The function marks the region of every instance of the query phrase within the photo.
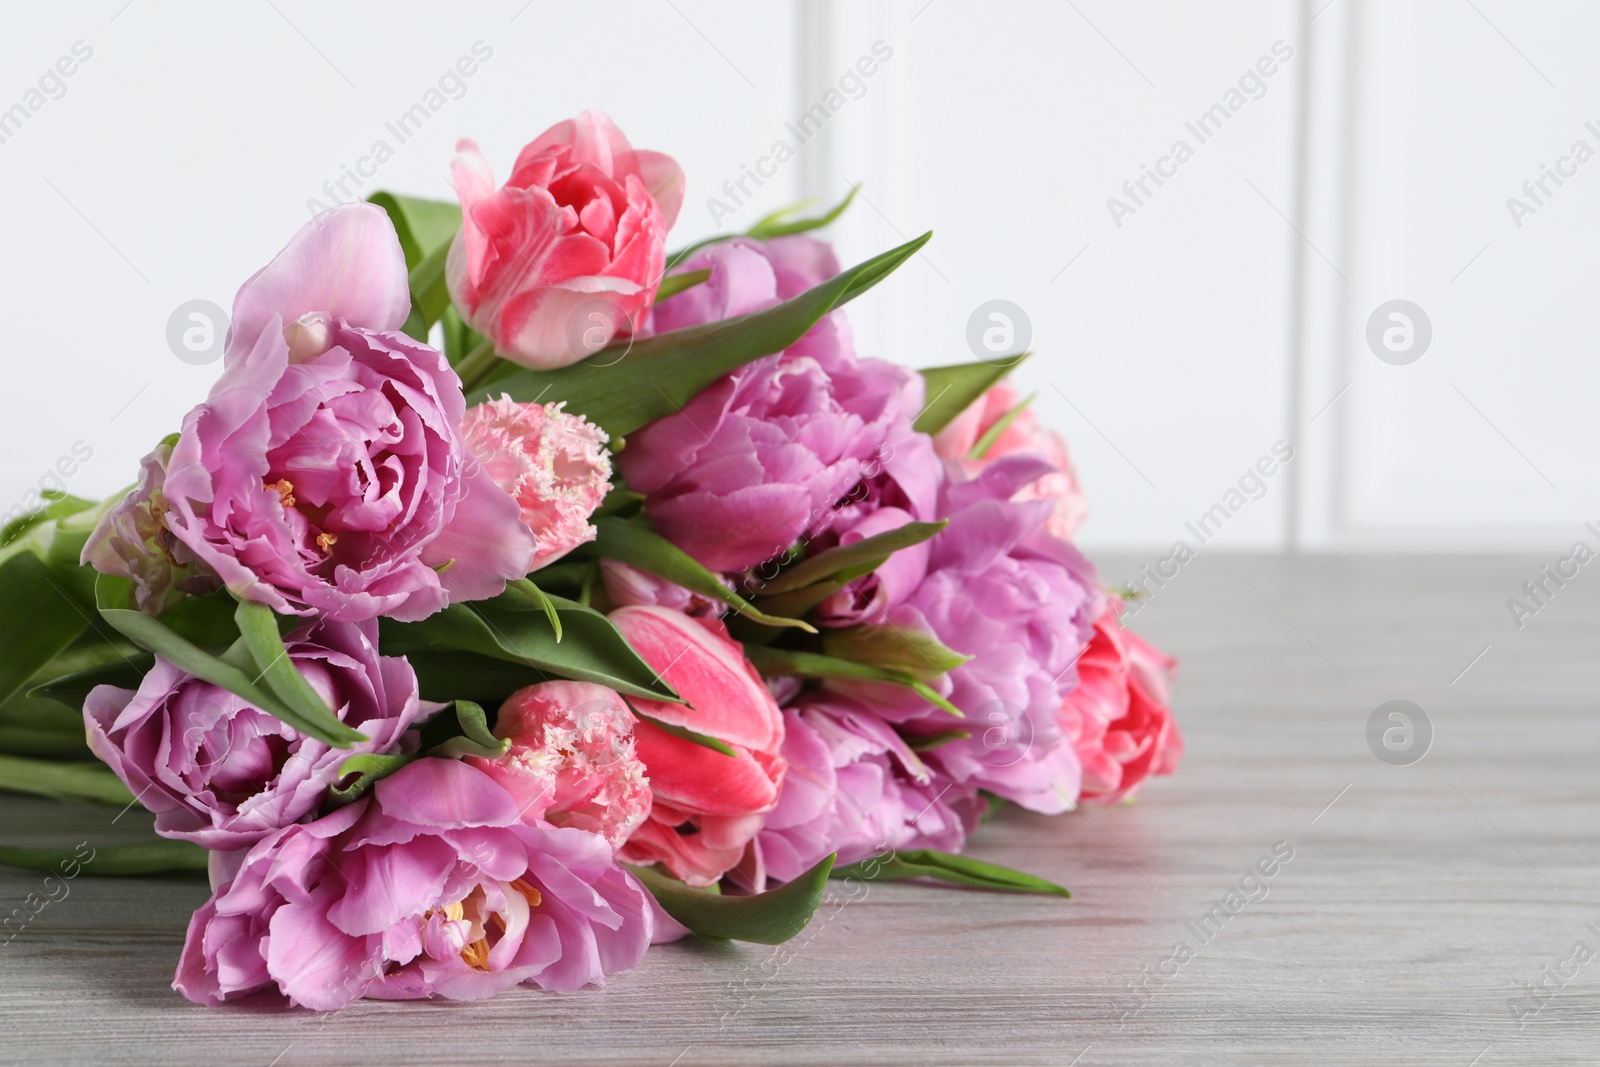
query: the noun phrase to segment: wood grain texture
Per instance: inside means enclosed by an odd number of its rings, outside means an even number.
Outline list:
[[[1178,777],[1152,783],[1137,803],[1051,819],[1010,811],[974,836],[971,852],[1069,884],[1074,901],[898,884],[874,886],[852,901],[837,882],[814,926],[782,948],[694,943],[660,947],[604,990],[557,996],[520,990],[477,1005],[364,1003],[336,1015],[282,1011],[267,997],[212,1011],[188,1004],[167,988],[189,914],[207,895],[201,880],[78,880],[0,951],[0,1062],[291,1064],[506,1062],[640,1063],[1107,1064],[1593,1063],[1600,1059],[1600,958],[1579,967],[1523,1026],[1511,1009],[1526,982],[1555,988],[1577,941],[1600,953],[1599,657],[1600,578],[1583,572],[1518,632],[1504,603],[1545,561],[1528,558],[1264,558],[1201,555],[1151,601],[1133,625],[1184,660],[1177,702],[1189,749]],[[142,815],[5,796],[4,839],[33,845],[116,840]],[[1364,739],[1371,711],[1390,698],[1412,699],[1430,716],[1436,735],[1427,758],[1404,768],[1379,762]],[[1193,928],[1278,841],[1294,855],[1205,943]],[[28,872],[0,871],[0,912],[18,905],[41,881]],[[1185,941],[1193,958],[1161,967]],[[1105,574],[1118,579],[1135,561],[1114,561]]]

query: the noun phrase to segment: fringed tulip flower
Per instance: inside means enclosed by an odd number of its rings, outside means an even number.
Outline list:
[[[451,174],[462,208],[462,226],[450,250],[445,272],[452,299],[470,325],[493,341],[499,355],[532,368],[554,368],[577,362],[619,335],[631,334],[646,323],[664,270],[666,234],[676,219],[683,197],[684,173],[669,156],[633,148],[605,114],[590,111],[552,127],[522,150],[505,185],[497,190],[490,165],[472,140],[459,140]]]
[[[350,754],[389,751],[401,746],[407,731],[441,707],[419,701],[417,678],[405,658],[378,655],[376,623],[351,624],[323,621],[301,627],[285,640],[289,660],[343,722],[369,738],[350,749],[334,749],[248,704],[244,699],[158,659],[136,691],[103,684],[90,691],[83,707],[89,745],[156,817],[156,831],[164,836],[197,842],[211,849],[240,849],[315,812]]]
[[[280,614],[318,614],[343,622],[385,616],[416,621],[457,600],[490,598],[523,573],[537,546],[515,503],[480,466],[466,464],[459,426],[466,407],[458,378],[441,353],[399,332],[410,305],[402,248],[386,213],[370,204],[347,204],[312,219],[270,264],[246,283],[236,298],[222,374],[206,401],[187,415],[165,472],[163,521],[173,536],[237,596],[264,603]]]
[[[536,535],[538,547],[526,571],[539,569],[596,537],[596,528],[587,521],[611,489],[612,467],[605,432],[581,416],[565,413],[562,402],[548,404],[518,403],[505,396],[469,408],[462,427],[468,454],[482,465],[496,484],[518,502],[522,519]]]
[[[217,866],[224,880],[192,919],[173,986],[192,1001],[212,1005],[263,988],[274,988],[293,1005],[322,1011],[344,1007],[359,998],[480,1000],[521,982],[557,992],[603,983],[606,975],[638,964],[652,937],[652,915],[647,892],[613,860],[612,850],[601,836],[581,830],[522,823],[515,800],[489,776],[460,761],[424,757],[377,783],[373,794],[312,822],[285,827]]]
[[[1121,599],[1110,598],[1096,622],[1093,638],[1078,662],[1079,685],[1067,695],[1060,709],[1061,726],[1073,744],[1083,766],[1082,800],[1110,804],[1133,795],[1147,776],[1173,774],[1183,753],[1183,740],[1170,711],[1170,685],[1177,663],[1120,625]]]
[[[647,817],[652,799],[644,766],[635,754],[633,715],[616,691],[589,682],[553,681],[522,688],[509,696],[497,712],[496,735],[511,740],[509,752],[495,759],[473,758],[470,763],[491,775],[515,798],[524,821],[571,827],[599,833],[615,848]]]
[[[654,798],[649,818],[633,832],[618,854],[630,863],[663,863],[673,874],[692,885],[710,885],[740,862],[747,845],[761,827],[762,816],[776,804],[786,762],[781,754],[785,723],[774,700],[721,621],[695,618],[661,607],[625,607],[609,616],[637,652],[688,704],[634,699],[635,707],[655,720],[721,740],[733,750],[731,757],[641,719],[635,727],[636,753],[646,768]]]

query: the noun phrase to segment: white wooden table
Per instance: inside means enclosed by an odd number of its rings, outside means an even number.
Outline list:
[[[1073,888],[1072,902],[900,884],[874,886],[781,948],[697,942],[659,948],[608,988],[558,996],[519,990],[478,1005],[365,1003],[333,1016],[281,1010],[264,998],[212,1011],[189,1004],[168,987],[188,916],[207,894],[199,880],[80,878],[0,953],[0,1062],[297,1064],[510,1062],[709,1063],[1443,1064],[1600,1063],[1600,579],[1583,573],[1518,632],[1504,603],[1543,562],[1530,558],[1268,558],[1200,556],[1148,605],[1134,625],[1184,659],[1177,701],[1189,751],[1178,777],[1153,783],[1137,804],[1051,819],[1010,811],[974,836],[973,854],[1043,874]],[[139,815],[3,796],[5,841],[60,844],[124,837]],[[1370,713],[1388,699],[1410,699],[1426,711],[1436,732],[1429,754],[1409,767],[1380,762],[1365,740]],[[1241,907],[1204,918],[1279,841],[1294,853]],[[38,887],[38,875],[0,871],[0,912]],[[1572,963],[1578,941],[1598,958]]]

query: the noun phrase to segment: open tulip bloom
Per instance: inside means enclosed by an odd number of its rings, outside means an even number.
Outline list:
[[[669,249],[685,177],[669,155],[635,149],[607,116],[589,111],[534,138],[504,174],[468,139],[451,165],[459,205],[383,193],[318,214],[236,293],[220,377],[171,436],[152,444],[130,489],[100,503],[60,494],[0,531],[0,612],[27,620],[0,643],[0,711],[25,728],[0,735],[0,787],[144,807],[156,815],[151,841],[97,847],[97,871],[207,870],[213,894],[192,920],[173,987],[205,1005],[267,989],[295,1007],[330,1010],[360,999],[483,998],[514,985],[572,991],[639,963],[650,945],[695,934],[776,943],[805,927],[829,877],[937,879],[996,890],[1068,894],[1051,882],[961,855],[982,820],[1007,803],[1050,815],[1131,798],[1149,775],[1173,773],[1184,747],[1169,706],[1175,662],[1122,626],[1122,601],[1071,542],[1087,510],[1065,447],[1003,379],[1022,357],[916,370],[858,353],[842,307],[908,260],[927,235],[846,270],[815,231],[834,217],[782,212],[741,233]],[[54,866],[58,856],[5,849],[7,861]]]

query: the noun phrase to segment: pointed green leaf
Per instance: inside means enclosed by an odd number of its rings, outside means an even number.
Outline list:
[[[895,552],[931,539],[948,525],[947,519],[936,522],[914,522],[849,544],[827,549],[783,571],[772,580],[764,584],[758,595],[765,596],[792,591],[819,582],[838,578],[845,572],[871,573]]]
[[[51,701],[75,709],[81,709],[88,693],[98,685],[106,684],[135,690],[154,663],[154,657],[141,649],[136,649],[134,654],[127,658],[58,677],[28,690],[27,697]]]
[[[551,596],[568,638],[558,643],[551,625],[543,612],[527,610],[526,605],[510,606],[498,600],[453,605],[421,621],[404,623],[388,619],[379,621],[383,647],[392,654],[422,649],[463,651],[536,668],[555,676],[595,682],[623,692],[651,699],[679,702],[680,698],[632,648],[606,616],[573,601]]]
[[[826,226],[840,216],[856,196],[859,186],[852,186],[851,190],[843,200],[821,216],[789,219],[810,204],[805,201],[781,208],[761,218],[741,236],[763,239],[806,232]],[[669,255],[667,269],[672,269],[702,248],[729,240],[741,235],[730,233],[704,239]]]
[[[958,718],[965,718],[964,713],[920,679],[907,672],[851,659],[799,650],[776,648],[746,642],[744,648],[746,656],[761,674],[769,676],[798,676],[888,683],[910,689],[923,699]]]
[[[630,700],[627,705],[635,717],[671,735],[730,757],[734,757],[738,754],[727,744],[713,737],[664,721],[640,711]]]
[[[362,735],[334,719],[337,729],[328,728],[322,722],[305,716],[234,663],[206,652],[170,629],[158,619],[144,614],[130,607],[128,580],[101,575],[96,588],[100,615],[114,628],[138,645],[169,661],[185,672],[224,688],[248,701],[251,705],[334,747],[348,747],[356,741],[366,740]]]
[[[831,877],[870,880],[897,880],[922,877],[991,889],[1038,893],[1070,898],[1071,894],[1066,888],[1041,878],[1008,868],[937,850],[921,849],[899,851],[834,870]]]
[[[926,382],[926,406],[914,423],[914,428],[922,433],[936,434],[972,403],[1024,361],[1029,353],[1001,358],[990,361],[924,369],[920,371]]]
[[[455,718],[459,733],[430,749],[427,755],[444,758],[459,758],[465,756],[473,756],[494,760],[507,752],[511,744],[510,740],[496,737],[488,726],[484,709],[478,703],[458,698],[454,703]]]
[[[882,666],[925,679],[936,678],[967,663],[973,657],[951,650],[927,632],[888,625],[863,624],[846,628],[827,630],[823,636],[823,651],[829,655],[858,662]]]
[[[815,634],[815,628],[802,620],[779,617],[767,614],[728,588],[713,574],[691,556],[643,524],[614,518],[602,518],[595,523],[599,533],[594,547],[602,555],[640,568],[699,594],[726,604],[753,621],[773,627],[791,627]]]
[[[517,401],[567,401],[567,411],[584,415],[616,437],[677,411],[702,390],[729,371],[791,346],[825,315],[874,286],[918,251],[932,234],[927,234],[849,269],[796,297],[760,312],[641,339],[625,339],[574,365],[551,371],[520,370],[472,393],[469,404],[506,392]]]
[[[971,735],[970,731],[960,730],[950,730],[930,735],[905,738],[907,744],[912,750],[920,753],[933,750],[945,744],[958,740],[969,739]]]
[[[720,895],[691,887],[655,868],[629,868],[670,916],[700,936],[731,939],[762,944],[782,944],[803,930],[820,905],[835,858],[832,854],[795,879],[765,893],[747,896]]]
[[[504,599],[508,606],[516,607],[515,598],[519,596],[525,598],[530,605],[544,611],[553,630],[557,644],[561,641],[563,634],[562,622],[553,602],[545,592],[525,577],[507,583],[507,595]]]
[[[1006,431],[1037,397],[1037,392],[1026,397],[1007,412],[999,419],[977,440],[969,451],[968,458],[975,460],[983,460]]]
[[[98,762],[67,763],[0,754],[0,788],[67,800],[81,800],[121,805],[131,803],[134,794],[103,764]]]
[[[83,873],[95,876],[133,876],[179,871],[207,871],[209,852],[201,846],[186,841],[168,840],[152,840],[114,845],[89,846],[87,842],[72,848],[34,848],[0,845],[0,865],[32,870],[57,872],[70,878]]]
[[[708,280],[712,271],[708,268],[668,275],[664,277],[658,289],[655,300],[658,303]]]
[[[289,656],[281,637],[277,618],[270,608],[254,601],[240,600],[234,615],[244,646],[254,663],[257,681],[264,682],[267,688],[300,719],[314,727],[317,732],[313,736],[339,738],[343,747],[366,740],[364,736],[338,719],[326,702],[310,684]]]

